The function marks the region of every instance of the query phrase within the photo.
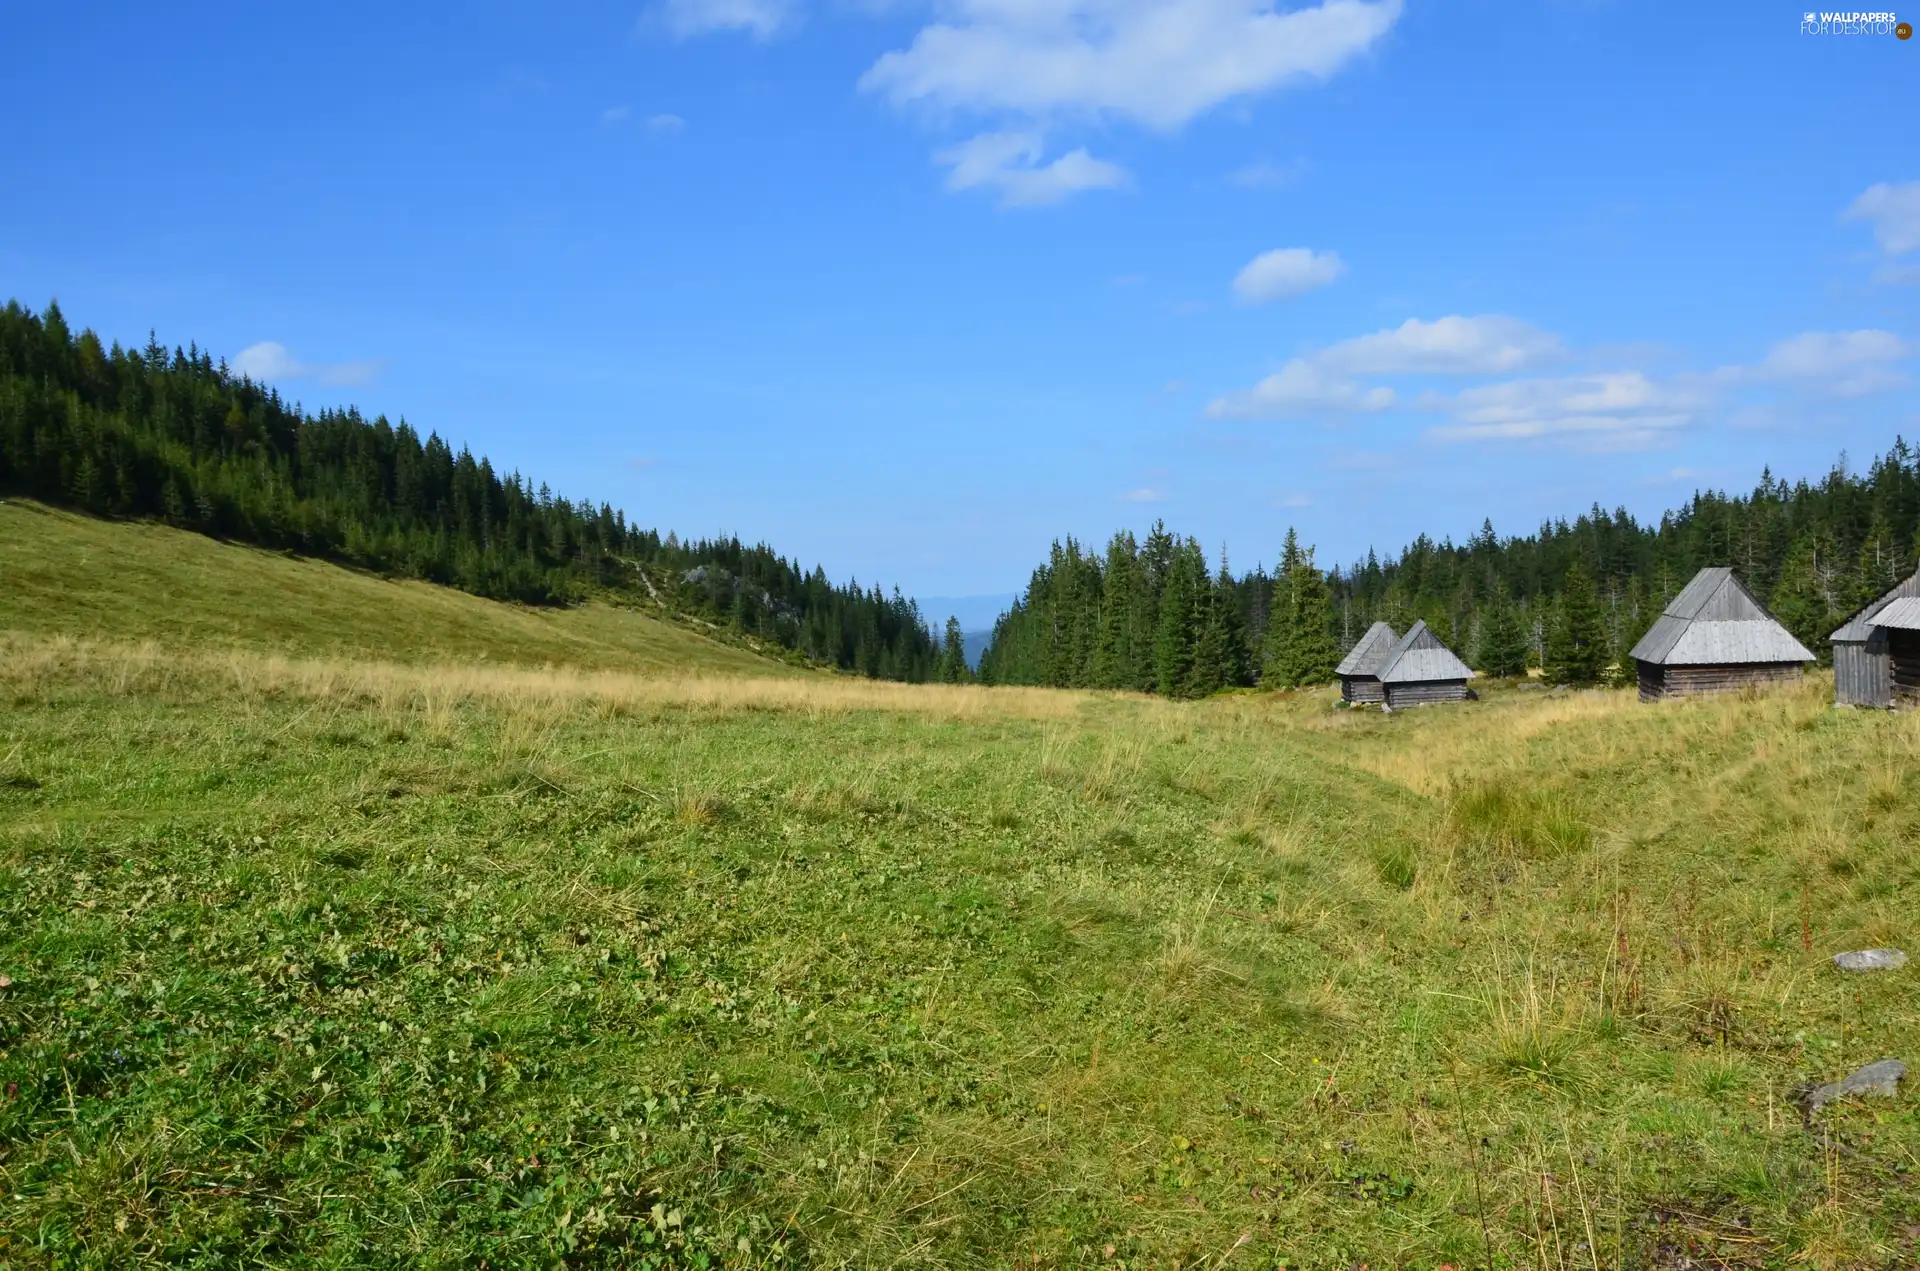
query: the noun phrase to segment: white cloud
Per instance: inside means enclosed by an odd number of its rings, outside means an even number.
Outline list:
[[[1313,500],[1307,493],[1295,492],[1282,495],[1274,500],[1273,507],[1277,509],[1299,509],[1313,506]]]
[[[1233,288],[1244,302],[1256,304],[1296,296],[1332,283],[1344,273],[1345,266],[1336,251],[1318,252],[1305,248],[1285,248],[1264,252],[1248,263],[1233,280]]]
[[[1294,359],[1247,391],[1216,398],[1206,409],[1210,418],[1261,419],[1295,418],[1317,414],[1386,410],[1395,404],[1396,398],[1392,388],[1366,387],[1340,376],[1329,376],[1324,370],[1308,359]]]
[[[230,365],[232,370],[257,382],[267,383],[285,380],[312,380],[331,387],[352,387],[370,382],[379,371],[379,362],[363,361],[336,363],[301,363],[284,345],[274,341],[262,341],[249,346],[235,355]]]
[[[1467,317],[1455,315],[1427,322],[1411,318],[1399,327],[1344,341],[1316,354],[1316,360],[1326,367],[1352,374],[1508,374],[1559,358],[1564,351],[1558,337],[1514,318],[1498,315]]]
[[[645,122],[647,130],[656,135],[668,135],[677,134],[685,129],[685,121],[680,116],[669,113],[660,113],[649,116]]]
[[[740,31],[762,41],[774,38],[797,17],[793,5],[786,0],[664,0],[654,16],[675,36],[686,38],[718,32]]]
[[[1866,220],[1872,223],[1876,241],[1887,254],[1898,255],[1920,249],[1920,180],[1902,183],[1879,183],[1865,190],[1843,214],[1843,219],[1850,221]]]
[[[619,105],[608,108],[602,112],[600,117],[603,125],[614,125],[625,121],[631,116],[631,107],[624,105]]]
[[[1575,439],[1589,449],[1642,449],[1661,442],[1663,435],[1691,423],[1707,401],[1704,392],[1683,384],[1655,382],[1639,371],[1618,371],[1560,378],[1523,379],[1466,389],[1450,399],[1435,399],[1429,404],[1453,414],[1458,423],[1431,429],[1429,435],[1439,441],[1522,439],[1556,436]]]
[[[886,53],[864,74],[860,85],[901,105],[920,103],[947,109],[1023,113],[1034,118],[1110,113],[1169,130],[1230,98],[1260,93],[1291,82],[1324,80],[1379,41],[1401,14],[1401,0],[1335,0],[1283,13],[1258,0],[951,0],[942,19],[922,29],[907,49]]]
[[[1154,488],[1143,487],[1124,493],[1120,497],[1123,501],[1139,503],[1156,502],[1164,501],[1165,497],[1164,492]]]
[[[1054,204],[1081,190],[1124,188],[1132,182],[1128,173],[1117,165],[1093,157],[1084,149],[1073,150],[1045,164],[1040,163],[1044,150],[1043,138],[1036,132],[987,132],[936,154],[936,161],[950,166],[947,188],[957,191],[983,187],[999,190],[1004,207],[1028,207]]]
[[[1888,331],[1869,329],[1846,332],[1805,332],[1774,344],[1758,368],[1733,368],[1725,377],[1799,381],[1815,385],[1840,396],[1856,396],[1904,384],[1905,376],[1895,369],[1896,364],[1914,356],[1920,349]]]
[[[1344,341],[1307,356],[1295,358],[1247,392],[1219,397],[1207,409],[1214,418],[1287,418],[1321,413],[1388,410],[1400,402],[1391,388],[1358,384],[1356,376],[1419,374],[1506,374],[1561,357],[1563,350],[1558,337],[1513,318],[1491,315],[1475,317],[1449,316],[1429,322],[1412,319],[1395,328]]]

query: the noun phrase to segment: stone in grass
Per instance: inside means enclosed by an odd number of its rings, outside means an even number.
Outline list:
[[[1841,970],[1863,972],[1898,969],[1908,963],[1907,955],[1901,950],[1889,948],[1877,948],[1864,950],[1844,952],[1834,955],[1832,961]]]
[[[1898,1084],[1905,1075],[1906,1067],[1900,1060],[1886,1059],[1865,1066],[1849,1074],[1838,1082],[1827,1083],[1812,1090],[1807,1097],[1808,1111],[1817,1111],[1827,1103],[1839,1098],[1855,1095],[1897,1096]]]

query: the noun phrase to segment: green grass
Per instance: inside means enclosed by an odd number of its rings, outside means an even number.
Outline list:
[[[1838,1104],[1805,1122],[1793,1091],[1881,1057],[1920,1058],[1913,973],[1845,977],[1825,964],[1836,949],[1915,944],[1920,717],[1831,711],[1819,682],[1757,698],[1643,707],[1626,695],[1489,691],[1481,702],[1387,716],[1338,710],[1325,692],[1180,704],[1091,695],[881,686],[809,676],[692,692],[651,677],[516,675],[165,651],[23,635],[0,638],[0,1105],[0,1263],[9,1266],[670,1266],[1457,1267],[1908,1267],[1920,1254],[1920,1125],[1912,1099]]]
[[[223,542],[156,524],[102,521],[19,499],[0,500],[0,629],[118,640],[154,640],[170,645],[367,656],[392,661],[562,665],[592,670],[703,672],[744,675],[793,673],[785,664],[703,636],[685,626],[600,603],[548,610],[493,602],[430,584],[386,579],[325,563]]]

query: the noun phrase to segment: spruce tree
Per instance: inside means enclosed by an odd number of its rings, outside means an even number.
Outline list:
[[[1518,611],[1509,598],[1502,592],[1495,595],[1483,628],[1479,662],[1482,673],[1496,677],[1523,677],[1527,668],[1527,634]]]
[[[1292,688],[1298,683],[1294,661],[1298,616],[1298,598],[1296,592],[1301,555],[1296,531],[1290,526],[1284,541],[1260,652],[1261,684],[1268,688]]]
[[[1198,543],[1191,540],[1174,548],[1159,602],[1159,625],[1155,642],[1155,686],[1162,695],[1173,697],[1185,695],[1189,687],[1200,627],[1205,615],[1203,606],[1208,582]]]
[[[1549,633],[1544,668],[1547,682],[1560,685],[1592,685],[1600,682],[1606,669],[1608,646],[1605,630],[1591,580],[1583,566],[1577,560],[1569,567]]]
[[[943,646],[937,663],[936,678],[941,682],[952,684],[965,683],[973,678],[966,661],[963,636],[957,616],[949,616],[945,625]]]
[[[1333,634],[1333,610],[1331,596],[1324,576],[1314,563],[1314,548],[1308,547],[1299,554],[1295,569],[1288,663],[1291,683],[1297,686],[1315,686],[1332,682],[1339,657]]]
[[[1792,545],[1782,565],[1769,607],[1775,618],[1809,649],[1824,659],[1830,655],[1826,639],[1838,622],[1821,579],[1819,546],[1812,534],[1803,534]]]
[[[1115,534],[1109,543],[1105,560],[1098,636],[1096,641],[1091,682],[1095,687],[1111,689],[1136,688],[1134,672],[1139,579],[1138,549],[1132,534],[1124,531]]]

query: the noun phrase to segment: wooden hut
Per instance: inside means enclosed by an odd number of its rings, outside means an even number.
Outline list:
[[[1815,657],[1767,612],[1727,567],[1705,567],[1673,599],[1656,622],[1629,653],[1637,665],[1640,700],[1645,701],[1729,691],[1799,678]]]
[[[1343,700],[1349,703],[1377,703],[1385,700],[1378,672],[1386,656],[1396,644],[1398,637],[1386,622],[1375,622],[1339,663],[1335,672],[1340,681]]]
[[[1435,703],[1466,700],[1473,696],[1466,681],[1476,675],[1419,619],[1413,626],[1389,650],[1377,674],[1382,687],[1386,706],[1390,709]]]
[[[1916,632],[1909,622],[1909,603],[1920,597],[1920,571],[1862,608],[1830,636],[1833,654],[1836,704],[1885,708],[1913,706],[1912,689],[1916,674],[1913,645]],[[1899,675],[1906,678],[1905,693],[1898,693],[1894,646],[1898,645]]]

